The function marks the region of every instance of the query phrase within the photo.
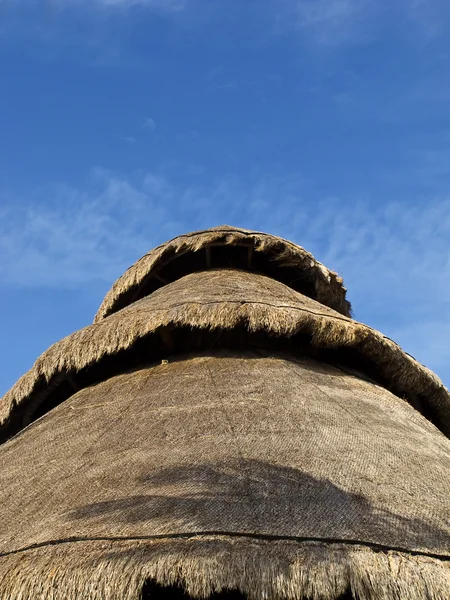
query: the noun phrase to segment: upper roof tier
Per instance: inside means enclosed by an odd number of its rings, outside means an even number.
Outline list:
[[[346,316],[350,316],[351,307],[346,297],[346,290],[340,277],[315,259],[312,254],[294,243],[269,234],[224,225],[210,229],[181,235],[157,247],[138,260],[116,281],[105,297],[93,321],[98,322],[109,315],[148,295],[157,289],[188,274],[211,268],[237,268],[265,275],[284,284]]]

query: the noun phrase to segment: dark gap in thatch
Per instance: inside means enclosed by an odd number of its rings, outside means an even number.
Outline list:
[[[142,600],[188,600],[192,598],[181,586],[171,585],[162,585],[152,580],[147,580],[144,585],[142,592]],[[207,597],[207,600],[244,600],[248,597],[238,590],[232,589],[225,589],[218,592],[214,593]]]
[[[207,255],[204,248],[198,251],[190,252],[175,256],[173,251],[167,256],[156,274],[153,272],[143,280],[139,286],[131,288],[120,296],[115,302],[114,313],[164,286],[165,282],[170,283],[179,279],[188,274],[209,269],[228,268],[250,271],[267,276],[284,284],[306,296],[318,300],[312,273],[308,270],[297,267],[287,267],[278,265],[276,261],[278,255],[274,251],[269,255],[259,252],[253,252],[249,266],[249,248],[254,247],[249,245],[217,245],[211,244]]]
[[[143,586],[142,595],[142,600],[188,600],[193,599],[181,586],[171,585],[162,585],[152,580],[147,580]],[[208,596],[205,600],[247,600],[247,595],[235,589],[224,589]],[[353,600],[354,596],[349,591],[340,596],[337,600]],[[304,596],[305,600],[312,597]]]
[[[127,293],[122,296],[118,301],[117,308],[114,312],[145,296],[150,294],[157,289],[164,285],[161,280],[156,278],[153,273],[144,278],[142,282],[137,286],[129,289]],[[180,277],[171,278],[169,270],[165,268],[185,257],[185,255],[177,257],[173,248],[169,248],[166,252],[166,256],[164,261],[161,265],[157,272],[160,278],[164,279],[171,282]],[[199,255],[197,261],[198,268],[194,270],[204,270],[205,261],[200,259]],[[195,265],[195,259],[193,259],[191,264]],[[197,255],[202,253],[193,253]]]
[[[255,359],[261,351],[263,356],[280,354],[289,359],[306,356],[334,366],[354,376],[369,380],[388,389],[389,387],[375,364],[351,348],[324,349],[314,346],[310,335],[298,333],[289,338],[272,336],[263,331],[249,332],[245,323],[230,330],[213,330],[184,327],[166,328],[165,335],[161,335],[161,330],[141,338],[131,348],[104,357],[98,362],[78,372],[62,373],[49,383],[43,380],[34,395],[34,399],[23,412],[19,411],[15,412],[13,417],[0,428],[0,445],[16,434],[25,427],[57,406],[74,394],[74,387],[82,389],[98,383],[118,374],[167,359],[174,360],[181,355],[212,352],[223,349],[231,350],[234,354],[241,352],[255,352]],[[437,426],[435,415],[428,410],[427,418]],[[402,390],[391,390],[391,392],[403,398]]]

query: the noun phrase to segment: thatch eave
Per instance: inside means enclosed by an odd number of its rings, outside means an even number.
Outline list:
[[[416,397],[421,399],[420,411],[448,436],[450,435],[450,394],[437,376],[406,353],[394,342],[378,332],[290,289],[286,286],[263,276],[231,270],[220,270],[192,274],[162,288],[153,294],[116,313],[65,338],[51,347],[39,357],[33,366],[2,399],[0,407],[0,419],[6,439],[11,435],[10,425],[14,420],[16,432],[33,420],[36,401],[41,404],[50,390],[64,381],[68,390],[66,398],[77,390],[76,374],[122,352],[129,352],[137,342],[145,338],[155,347],[161,344],[161,335],[166,346],[163,357],[171,352],[170,340],[164,339],[164,332],[185,328],[201,331],[230,331],[243,327],[248,333],[261,332],[269,336],[289,339],[300,333],[310,337],[311,348],[351,350],[375,366],[383,380],[383,385],[413,404]]]
[[[380,550],[362,545],[253,539],[223,535],[194,535],[154,540],[96,540],[60,541],[48,546],[21,551],[0,557],[0,597],[33,600],[38,596],[55,600],[74,600],[79,597],[94,600],[140,600],[151,582],[167,586],[180,586],[193,598],[207,598],[212,594],[231,589],[246,595],[251,600],[263,598],[290,600],[313,598],[317,600],[337,600],[347,593],[360,600],[405,600],[445,600],[450,588],[450,561],[424,555]]]

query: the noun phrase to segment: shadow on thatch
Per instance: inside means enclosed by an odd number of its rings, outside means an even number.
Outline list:
[[[419,518],[410,518],[400,515],[401,505],[382,509],[376,508],[362,495],[343,490],[326,479],[318,479],[297,469],[277,466],[263,461],[241,459],[238,464],[209,464],[168,468],[139,479],[139,483],[148,486],[149,494],[129,495],[125,497],[82,506],[69,514],[69,520],[103,519],[118,523],[147,523],[146,532],[152,532],[152,522],[156,525],[163,520],[168,524],[167,533],[178,532],[197,534],[241,534],[264,538],[276,532],[279,538],[303,539],[366,544],[381,548],[404,550],[420,547],[433,540],[435,547],[448,548],[450,544],[449,532]],[[303,532],[297,538],[294,532]],[[292,536],[283,534],[292,531]]]

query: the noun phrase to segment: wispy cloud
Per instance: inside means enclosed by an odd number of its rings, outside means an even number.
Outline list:
[[[259,4],[253,3],[240,7],[238,1],[232,11],[236,17],[247,18],[250,14],[265,30],[264,36],[275,30],[282,33],[295,31],[302,41],[315,46],[336,48],[341,45],[363,43],[376,40],[383,36],[386,29],[396,29],[401,37],[406,32],[414,32],[420,40],[447,35],[450,16],[450,4],[443,0],[262,0]],[[12,13],[17,13],[21,18],[11,21],[10,16],[0,23],[0,35],[15,29],[25,30],[27,36],[49,39],[54,43],[63,43],[62,39],[49,31],[48,23],[39,25],[38,11],[28,16],[23,6],[37,8],[40,14],[50,15],[70,13],[69,21],[75,14],[80,23],[97,22],[99,14],[102,22],[102,40],[110,45],[117,33],[117,24],[109,31],[110,25],[103,20],[106,13],[110,17],[115,14],[137,15],[144,11],[173,18],[185,17],[190,26],[205,27],[205,14],[209,23],[219,27],[226,12],[229,18],[230,10],[227,3],[209,2],[205,0],[45,0],[46,11],[42,11],[43,0],[3,0]],[[85,34],[77,36],[72,30],[71,36],[78,45],[93,44]],[[123,38],[129,35],[133,28],[124,27]],[[235,86],[235,81],[225,81],[224,85]]]
[[[333,45],[350,41],[361,41],[369,34],[367,22],[376,12],[377,4],[372,0],[286,0],[278,6],[278,25],[280,30],[295,29],[314,41],[322,44]]]
[[[125,42],[133,29],[132,24],[134,19],[155,15],[177,20],[189,6],[190,0],[5,0],[0,0],[0,38],[14,42],[18,41],[27,45],[37,43],[48,51],[54,48],[64,48],[77,47],[95,55],[94,64],[99,66],[120,64],[124,59],[122,55]],[[146,61],[138,62],[130,65],[146,70]],[[131,64],[127,59],[126,64]]]
[[[329,198],[314,203],[303,200],[302,183],[298,178],[261,176],[246,180],[230,177],[196,186],[183,186],[158,173],[150,173],[129,179],[98,171],[85,190],[56,186],[40,190],[26,206],[3,197],[3,213],[0,218],[0,278],[4,286],[75,287],[96,279],[111,282],[136,259],[156,244],[185,231],[227,223],[268,231],[293,240],[309,249],[323,262],[344,276],[357,317],[380,329],[404,345],[406,349],[450,379],[450,347],[447,343],[450,319],[450,199],[438,198],[425,204],[385,203],[381,206],[360,200]]]
[[[365,286],[374,276],[389,285],[378,285],[378,295],[400,294],[406,281],[410,284],[419,278],[422,283],[414,292],[424,299],[431,291],[443,293],[438,287],[450,280],[450,199],[437,199],[424,204],[388,202],[378,206],[374,201],[330,198],[314,202],[303,200],[302,179],[295,177],[258,176],[243,179],[231,176],[207,183],[184,186],[159,173],[123,178],[98,169],[84,190],[61,185],[47,186],[37,191],[27,204],[2,195],[3,213],[0,242],[3,260],[0,266],[1,281],[17,285],[76,285],[93,277],[111,278],[111,269],[104,270],[105,260],[113,264],[138,256],[162,236],[176,234],[188,227],[205,227],[227,221],[255,228],[268,229],[312,248],[322,260],[352,279],[353,286],[362,277]],[[84,248],[90,253],[89,266],[83,267]],[[38,257],[43,270],[27,267]]]
[[[435,38],[444,33],[448,27],[449,7],[445,0],[369,0],[285,0],[281,2],[274,0],[279,31],[296,30],[315,43],[334,46],[346,43],[354,43],[370,41],[377,38],[387,26],[397,25],[402,35],[407,29],[414,30],[422,38]]]
[[[144,121],[142,127],[148,131],[154,131],[156,128],[156,123],[154,119],[153,118],[147,117]]]
[[[450,4],[445,0],[409,0],[407,3],[405,0],[404,5],[409,19],[426,38],[432,39],[448,33],[450,13]]]

